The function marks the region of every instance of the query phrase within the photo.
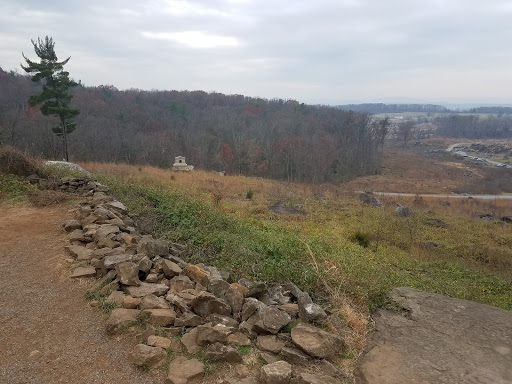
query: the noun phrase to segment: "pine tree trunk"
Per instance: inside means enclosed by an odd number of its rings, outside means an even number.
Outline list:
[[[60,116],[61,123],[62,127],[63,147],[63,151],[66,163],[67,162],[69,161],[67,139],[67,131],[65,123],[65,120],[63,116]]]

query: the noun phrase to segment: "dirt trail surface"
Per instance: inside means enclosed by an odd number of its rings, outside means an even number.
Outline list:
[[[65,234],[61,227],[62,220],[71,217],[67,206],[36,208],[25,206],[6,207],[0,206],[0,383],[10,384],[33,383],[89,383],[163,383],[163,372],[146,373],[136,369],[129,363],[127,355],[135,343],[128,335],[115,338],[105,336],[105,321],[102,313],[88,305],[83,296],[91,282],[71,280],[66,261],[68,257],[63,248],[66,243]]]
[[[361,359],[356,378],[356,384],[512,384],[512,312],[487,305],[407,288],[395,288],[391,297],[409,311],[409,318],[395,312],[379,310],[375,316],[376,330],[369,338],[369,342],[366,352]]]

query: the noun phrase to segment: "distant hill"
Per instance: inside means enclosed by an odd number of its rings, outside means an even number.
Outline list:
[[[452,112],[445,107],[439,105],[427,104],[394,104],[372,103],[366,103],[364,104],[355,104],[339,105],[336,107],[342,110],[349,111],[364,112],[373,114],[388,113],[419,112],[423,112],[442,113],[447,113]]]

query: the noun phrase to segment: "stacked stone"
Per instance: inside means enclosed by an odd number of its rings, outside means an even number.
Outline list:
[[[37,184],[40,189],[47,190],[54,190],[69,193],[75,193],[86,196],[92,196],[99,193],[106,193],[110,190],[108,187],[99,183],[94,179],[88,176],[80,177],[65,177],[58,179],[44,179],[40,178],[36,175],[29,176],[29,181],[33,184]]]
[[[242,363],[241,346],[252,346],[266,363],[257,377],[253,375],[244,379],[248,383],[338,383],[342,373],[330,363],[343,347],[342,338],[315,326],[329,315],[295,284],[273,285],[243,279],[233,282],[228,273],[203,264],[190,264],[181,258],[184,249],[182,245],[140,234],[135,228],[133,219],[122,202],[93,199],[78,208],[75,219],[65,221],[64,228],[69,234],[68,251],[81,265],[74,270],[72,277],[95,277],[99,279],[93,288],[116,305],[106,323],[106,332],[110,335],[122,332],[137,322],[146,322],[146,330],[139,338],[144,342],[135,347],[130,357],[134,364],[148,368],[161,366],[166,360],[166,349],[189,355],[203,352],[204,359],[232,364]],[[204,373],[204,364],[197,360],[180,357],[171,361],[167,383],[194,383],[199,381]],[[306,366],[320,367],[320,374],[304,372]],[[167,337],[156,336],[156,329]]]

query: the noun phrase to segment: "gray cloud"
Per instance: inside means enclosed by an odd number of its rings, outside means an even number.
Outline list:
[[[198,89],[255,96],[290,98],[316,103],[338,103],[398,97],[431,100],[474,100],[500,102],[510,100],[512,53],[508,46],[512,36],[512,7],[508,1],[444,0],[421,1],[417,0],[284,0],[279,2],[267,0],[234,0],[98,1],[0,1],[0,65],[5,69],[19,68],[22,51],[33,58],[30,39],[47,34],[53,36],[59,57],[73,56],[67,68],[73,76],[88,85],[113,84],[120,88],[165,89]]]

